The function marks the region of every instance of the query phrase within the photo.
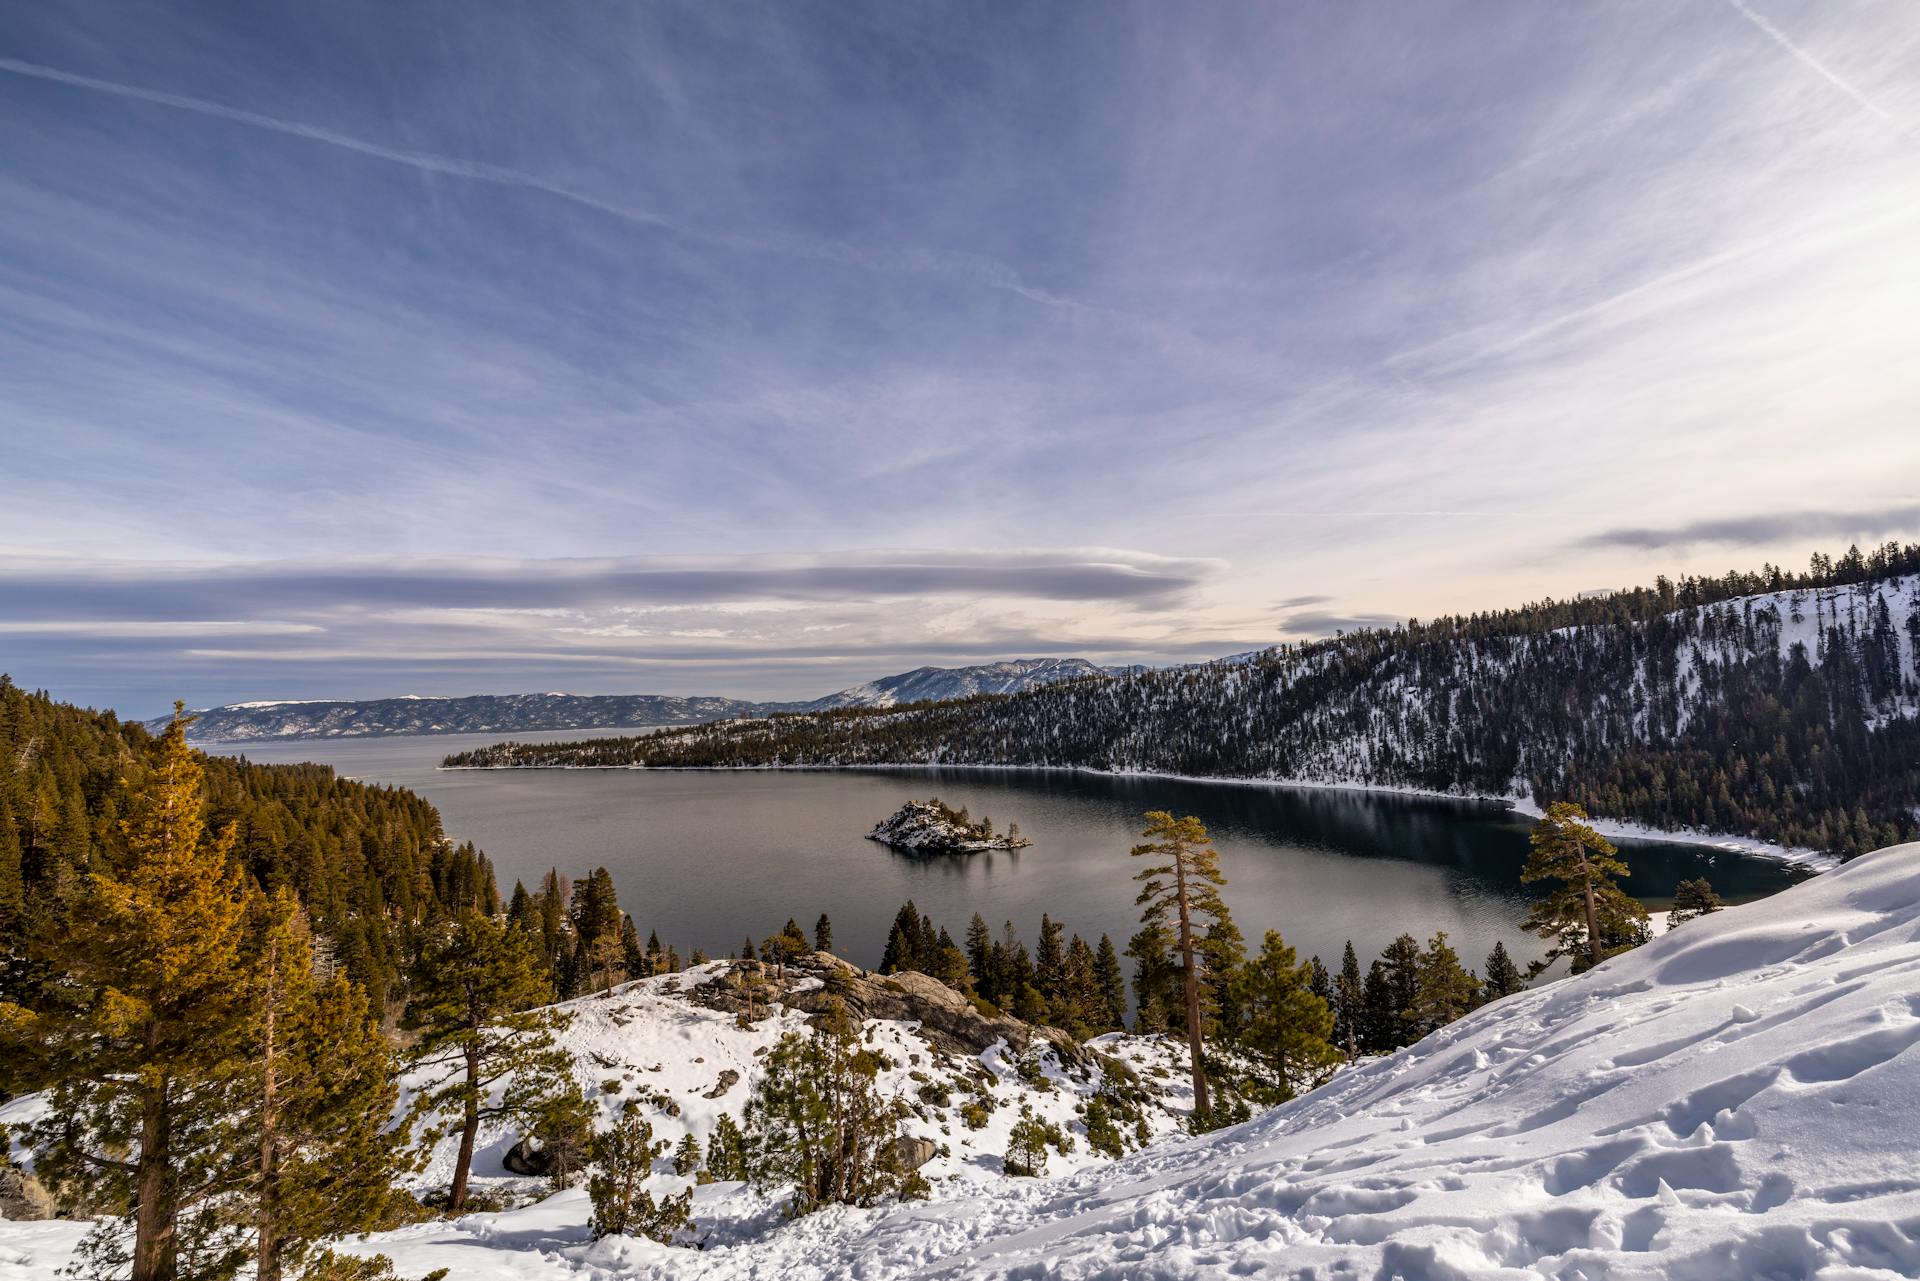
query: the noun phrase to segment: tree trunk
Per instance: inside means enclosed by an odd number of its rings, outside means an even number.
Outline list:
[[[469,1047],[465,1052],[468,1088],[465,1100],[461,1137],[449,1197],[448,1208],[450,1213],[459,1213],[464,1207],[479,1123],[479,1088],[480,1067],[477,1047]]]
[[[164,1079],[157,1088],[144,1092],[139,1153],[136,1168],[136,1227],[130,1281],[175,1281],[177,1270],[176,1202],[171,1163],[171,1103],[168,1083]]]
[[[1186,881],[1186,865],[1184,855],[1176,850],[1174,858],[1177,903],[1179,918],[1179,943],[1182,959],[1187,1028],[1195,1116],[1203,1116],[1211,1110],[1202,1062],[1203,1049],[1199,987],[1195,964],[1189,903]]]
[[[258,1214],[257,1281],[281,1281],[281,1241],[278,1229],[277,1145],[275,1016],[278,992],[270,983],[264,1005],[261,1125],[258,1153],[260,1177]]]
[[[1601,960],[1601,945],[1598,932],[1596,903],[1592,875],[1583,847],[1580,854],[1588,938],[1590,966],[1597,966]]]

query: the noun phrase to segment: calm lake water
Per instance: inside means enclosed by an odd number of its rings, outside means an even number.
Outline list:
[[[213,747],[264,762],[324,760],[349,777],[412,788],[438,805],[450,837],[474,840],[493,860],[504,895],[519,878],[531,887],[550,866],[574,877],[606,865],[643,937],[652,929],[682,952],[732,953],[747,934],[759,941],[792,917],[809,930],[822,910],[831,914],[837,950],[863,966],[877,964],[893,914],[909,898],[959,939],[976,910],[996,928],[1010,918],[1031,948],[1043,910],[1092,941],[1105,931],[1121,949],[1137,925],[1130,849],[1148,809],[1195,814],[1208,824],[1229,882],[1224,896],[1250,943],[1277,928],[1303,957],[1317,953],[1335,968],[1348,938],[1366,960],[1402,931],[1423,939],[1444,929],[1466,963],[1477,969],[1497,939],[1523,960],[1539,955],[1541,944],[1518,929],[1528,898],[1517,878],[1527,854],[1527,822],[1496,806],[1372,794],[1015,770],[769,771],[708,772],[615,770],[440,771],[444,754],[494,740],[494,736],[432,736]],[[1620,846],[1633,871],[1628,891],[1661,908],[1677,880],[1705,875],[1730,902],[1758,898],[1791,884],[1797,874],[1776,863],[1694,846],[1635,842]],[[1013,821],[1035,843],[1025,850],[929,859],[895,854],[863,834],[902,803],[932,795],[1003,827]]]

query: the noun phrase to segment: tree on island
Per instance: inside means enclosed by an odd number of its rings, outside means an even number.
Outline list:
[[[1532,853],[1520,876],[1524,885],[1546,880],[1559,884],[1535,906],[1522,927],[1548,941],[1551,946],[1545,957],[1530,968],[1536,976],[1563,955],[1570,958],[1574,974],[1585,971],[1611,955],[1636,945],[1646,937],[1648,915],[1644,907],[1615,884],[1630,871],[1611,843],[1591,826],[1581,805],[1565,801],[1552,804],[1529,835]]]
[[[827,913],[822,912],[819,917],[814,928],[814,951],[819,952],[831,952],[833,947],[833,935],[831,922]]]
[[[1219,929],[1231,926],[1231,917],[1217,889],[1226,883],[1204,825],[1196,818],[1157,811],[1147,813],[1146,841],[1132,849],[1131,855],[1155,860],[1152,865],[1135,874],[1134,879],[1143,883],[1136,901],[1143,909],[1141,921],[1155,940],[1166,939],[1178,964],[1194,1101],[1194,1128],[1206,1128],[1211,1122],[1211,1109],[1204,1064],[1204,989],[1210,974],[1220,970],[1217,951],[1209,948],[1199,929],[1203,922]]]

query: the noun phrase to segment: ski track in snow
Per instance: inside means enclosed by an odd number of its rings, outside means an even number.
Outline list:
[[[737,1184],[708,1185],[694,1201],[709,1247],[698,1251],[621,1238],[589,1242],[585,1194],[565,1192],[518,1211],[424,1224],[350,1243],[356,1253],[386,1252],[406,1276],[448,1266],[461,1281],[600,1281],[612,1277],[741,1278],[1149,1278],[1667,1278],[1688,1281],[1741,1277],[1876,1278],[1920,1275],[1920,856],[1920,844],[1883,850],[1763,901],[1694,921],[1586,974],[1493,1004],[1398,1053],[1343,1073],[1324,1088],[1238,1127],[1197,1139],[1171,1138],[1127,1159],[1041,1180],[949,1177],[929,1202],[864,1210],[834,1209],[791,1223]],[[65,1260],[79,1228],[64,1224],[0,1224],[0,1274],[43,1281]],[[631,1023],[625,1060],[716,1052],[697,1027],[676,1046],[667,1027]],[[581,1037],[610,1036],[610,1019]]]

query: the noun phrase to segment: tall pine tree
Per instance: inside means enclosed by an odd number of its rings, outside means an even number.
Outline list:
[[[1202,939],[1203,926],[1231,926],[1231,918],[1217,888],[1226,883],[1203,823],[1191,816],[1177,818],[1164,810],[1147,813],[1146,841],[1134,847],[1131,855],[1155,860],[1133,878],[1143,883],[1136,901],[1143,909],[1143,926],[1168,932],[1180,974],[1196,1128],[1209,1125],[1211,1110],[1204,1067],[1203,996],[1210,964],[1214,961]]]

